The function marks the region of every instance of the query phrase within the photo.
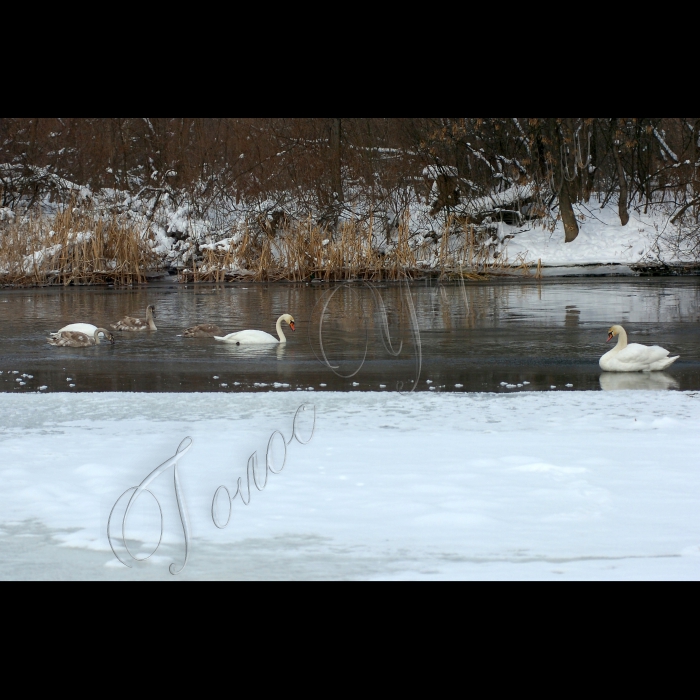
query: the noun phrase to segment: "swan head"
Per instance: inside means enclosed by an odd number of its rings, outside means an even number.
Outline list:
[[[147,312],[149,312],[150,310],[151,315],[155,317],[155,306],[152,304],[151,304],[147,306]]]
[[[291,315],[287,314],[282,315],[282,320],[286,322],[290,327],[292,331],[295,331],[295,323],[294,319]]]
[[[608,342],[620,334],[621,331],[623,330],[621,326],[617,325],[613,325],[609,330],[608,332],[608,336],[606,342]]]

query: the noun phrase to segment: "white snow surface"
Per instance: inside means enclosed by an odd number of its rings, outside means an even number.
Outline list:
[[[216,529],[211,518],[212,497],[221,483],[234,495],[236,480],[245,476],[247,457],[257,449],[262,473],[268,439],[276,428],[290,439],[292,418],[302,398],[297,392],[209,394],[67,394],[1,395],[0,466],[0,578],[170,578],[168,564],[181,567],[184,549],[170,469],[150,484],[164,511],[164,544],[148,561],[126,569],[112,555],[105,532],[110,509],[120,494],[170,457],[185,435],[193,439],[192,447],[179,463],[179,477],[192,536],[188,566],[178,578],[307,579],[700,579],[700,394],[675,392],[566,392],[498,394],[315,393],[302,399],[317,406],[316,433],[308,445],[291,442],[284,471],[268,475],[268,486],[260,493],[251,485],[251,503],[247,508],[236,498],[228,528]],[[147,554],[159,527],[150,518],[155,504],[146,495],[129,526],[130,538],[145,540],[139,555]]]
[[[562,267],[586,265],[611,264],[626,265],[660,261],[673,264],[694,261],[695,257],[688,244],[678,240],[676,228],[669,225],[669,216],[660,214],[658,209],[645,215],[642,211],[630,210],[630,220],[626,226],[622,227],[616,205],[609,204],[603,209],[591,202],[590,207],[582,204],[574,207],[579,217],[579,234],[574,241],[566,243],[562,221],[557,221],[555,229],[551,231],[533,223],[526,227],[509,226],[503,223],[499,224],[498,239],[503,241],[507,259],[513,261],[521,253],[528,262],[535,264],[540,260],[542,265],[548,267]],[[514,238],[504,239],[513,234]]]

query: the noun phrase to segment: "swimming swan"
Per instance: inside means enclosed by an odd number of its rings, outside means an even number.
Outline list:
[[[96,328],[92,336],[86,334],[78,331],[60,331],[54,334],[48,339],[48,343],[54,346],[65,347],[88,347],[100,344],[100,334],[103,334],[110,343],[114,344],[114,337],[112,333],[102,328]]]
[[[76,332],[85,334],[90,338],[94,337],[94,334],[98,327],[94,325],[85,323],[74,323],[66,326],[53,333],[50,333],[51,337],[56,338],[65,332]]]
[[[219,326],[212,324],[201,324],[196,326],[188,328],[182,332],[183,337],[214,337],[222,335],[223,331]]]
[[[670,352],[659,346],[646,346],[634,343],[628,345],[626,331],[619,325],[615,325],[609,328],[607,342],[618,335],[618,341],[616,346],[600,358],[599,365],[604,371],[617,372],[655,371],[664,370],[677,360],[679,356],[668,357]]]
[[[132,317],[125,317],[116,323],[111,325],[112,328],[116,330],[131,332],[148,330],[155,331],[157,330],[153,318],[154,318],[155,306],[153,305],[148,305],[146,311],[146,320]]]
[[[295,329],[295,323],[293,317],[288,314],[284,314],[278,318],[276,325],[276,330],[279,337],[279,340],[270,334],[257,330],[246,330],[229,334],[223,337],[215,336],[215,339],[224,342],[238,344],[259,344],[286,343],[286,338],[281,328],[282,321],[287,322],[293,332]]]

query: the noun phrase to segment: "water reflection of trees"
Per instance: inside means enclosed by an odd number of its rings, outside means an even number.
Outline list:
[[[620,322],[643,323],[662,323],[686,321],[700,321],[700,286],[687,284],[669,286],[646,285],[638,280],[632,282],[614,283],[585,280],[580,282],[517,283],[450,283],[434,282],[414,287],[417,312],[422,328],[430,330],[452,330],[495,327],[522,320],[530,326],[563,326],[568,330],[579,329],[583,321],[589,322],[594,319],[604,325]]]
[[[573,330],[594,319],[604,325],[616,322],[645,323],[700,321],[700,285],[686,283],[669,285],[639,280],[614,284],[595,281],[554,283],[450,282],[427,280],[409,286],[421,330],[450,332],[477,328],[495,328],[505,324],[526,323],[528,327],[559,326]],[[159,329],[182,329],[195,323],[216,323],[228,332],[250,328],[274,332],[275,321],[283,312],[294,315],[299,331],[312,322],[313,307],[326,289],[299,285],[202,286],[195,289],[173,284],[137,288],[128,290],[86,289],[43,289],[5,292],[0,305],[0,323],[41,322],[46,330],[54,330],[66,323],[80,321],[106,325],[128,314],[142,316],[147,304],[155,303]],[[356,334],[359,328],[378,331],[372,291],[360,285],[339,290],[329,307],[333,326],[339,333]],[[403,286],[389,284],[374,287],[385,305],[390,328],[401,335],[411,324]]]

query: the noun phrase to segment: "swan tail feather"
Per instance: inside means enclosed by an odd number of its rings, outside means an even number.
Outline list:
[[[672,357],[668,357],[658,361],[654,363],[650,366],[650,370],[657,371],[665,369],[674,363],[681,356],[674,356]]]

